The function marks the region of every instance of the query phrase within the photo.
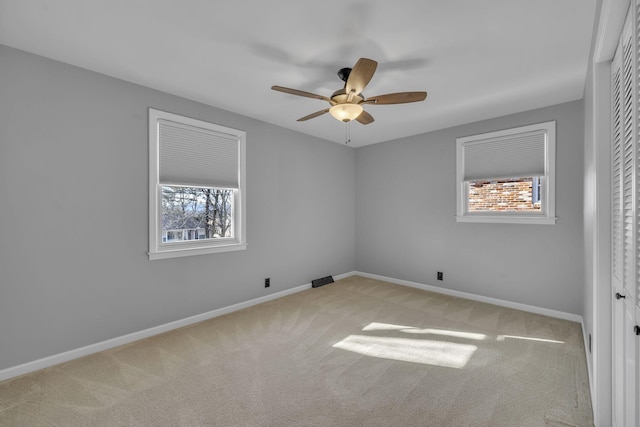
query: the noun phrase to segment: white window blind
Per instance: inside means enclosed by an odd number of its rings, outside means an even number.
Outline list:
[[[161,184],[170,185],[196,185],[207,187],[230,189],[238,189],[239,141],[237,137],[207,129],[160,119],[158,123],[159,141],[159,180]]]
[[[547,135],[546,130],[536,130],[534,131],[518,133],[510,135],[472,141],[463,144],[464,172],[464,181],[472,181],[507,178],[530,177],[545,176],[545,143]]]

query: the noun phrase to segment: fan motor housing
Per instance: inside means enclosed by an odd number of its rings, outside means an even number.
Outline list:
[[[345,89],[340,89],[336,91],[331,95],[331,100],[337,104],[342,104],[347,103],[348,95]],[[350,103],[356,104],[360,104],[365,98],[363,94],[354,95]]]

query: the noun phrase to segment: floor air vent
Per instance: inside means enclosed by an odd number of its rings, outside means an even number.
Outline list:
[[[316,279],[312,281],[312,287],[315,288],[328,284],[333,283],[334,281],[332,276],[327,276],[322,278]]]

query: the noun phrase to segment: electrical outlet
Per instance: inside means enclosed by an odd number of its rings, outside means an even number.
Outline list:
[[[269,288],[270,286],[270,278],[265,278],[264,286],[265,288]]]
[[[442,281],[443,281],[443,272],[437,272],[437,280]]]

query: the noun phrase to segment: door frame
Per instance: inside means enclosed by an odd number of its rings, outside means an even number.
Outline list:
[[[592,326],[593,330],[591,376],[591,389],[595,426],[609,426],[612,421],[612,348],[611,334],[612,328],[611,238],[611,210],[610,191],[611,187],[610,138],[611,127],[610,118],[610,80],[611,64],[630,4],[630,0],[602,0],[599,15],[595,29],[595,42],[591,66],[594,75],[590,83],[593,96],[593,110],[585,112],[592,117],[584,117],[587,123],[591,120],[592,127],[590,131],[593,139],[591,146],[592,170],[585,170],[585,179],[590,172],[594,175],[592,193],[593,206],[586,207],[594,210],[594,220],[591,230],[584,231],[593,235],[593,251],[587,254],[587,268],[591,265],[591,288],[586,290],[591,293]]]

